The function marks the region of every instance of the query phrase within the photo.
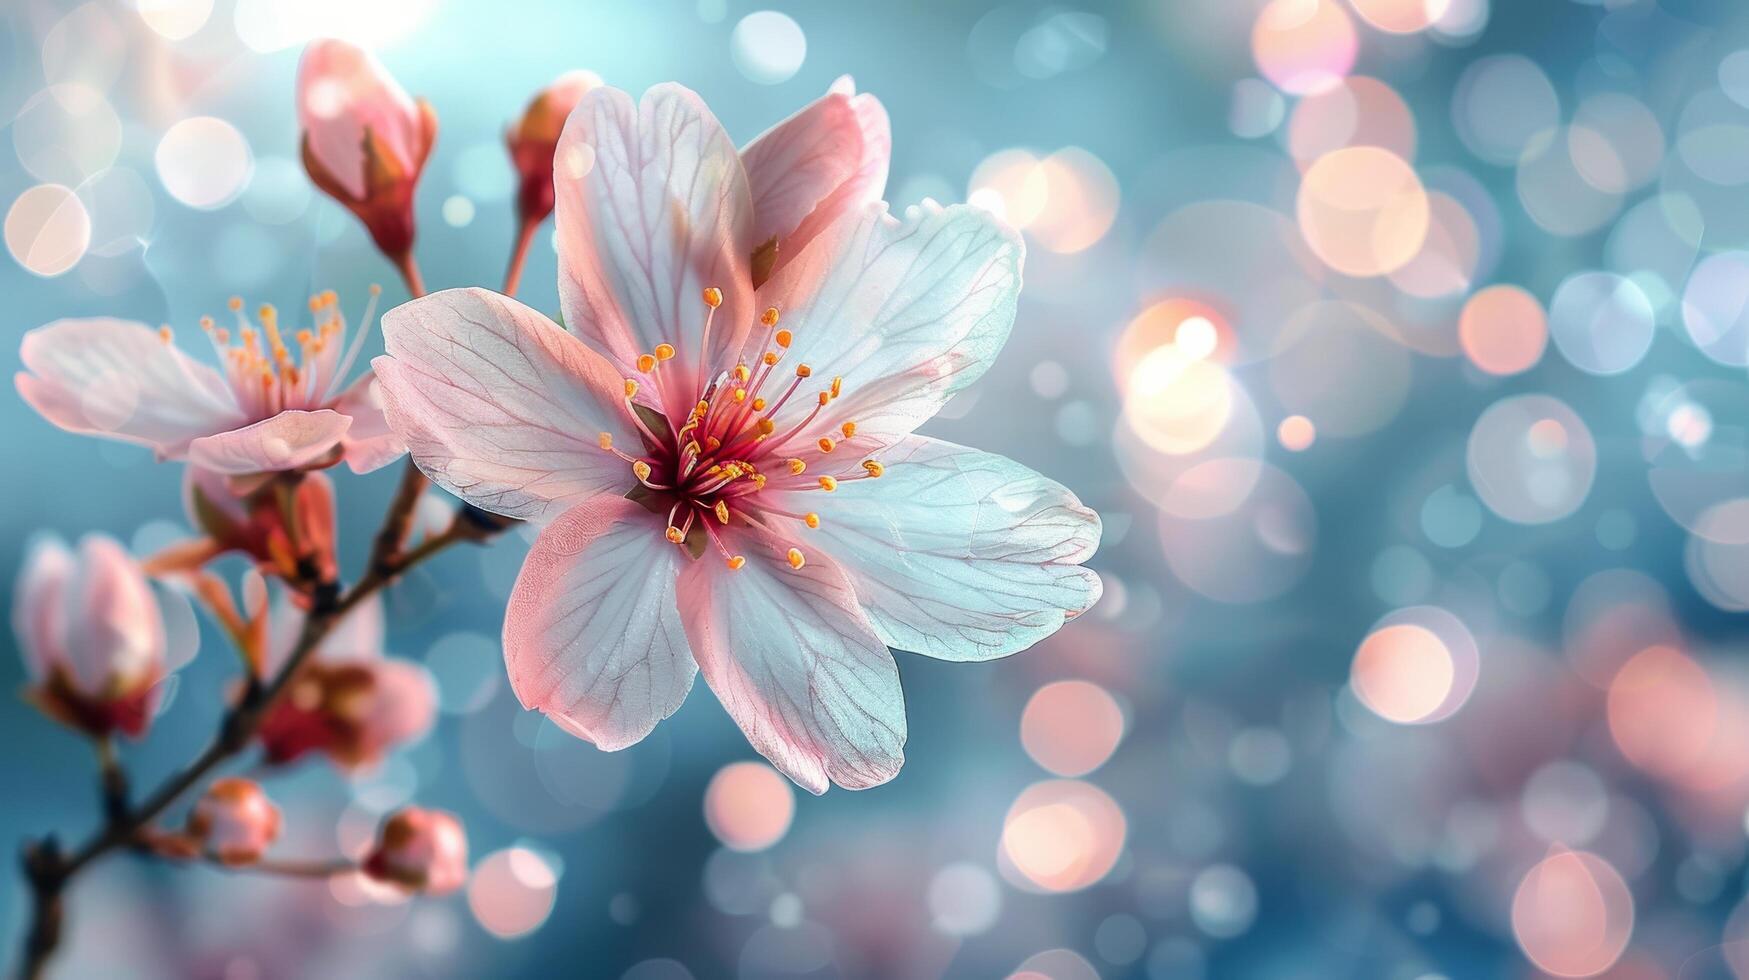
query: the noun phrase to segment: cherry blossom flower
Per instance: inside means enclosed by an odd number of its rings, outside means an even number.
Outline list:
[[[227,865],[246,865],[258,861],[279,835],[281,823],[280,811],[255,781],[241,778],[222,778],[214,782],[190,812],[187,829],[190,837],[215,858]]]
[[[405,447],[385,423],[370,371],[346,385],[374,318],[375,290],[358,334],[347,344],[347,325],[332,291],[311,298],[312,325],[286,336],[273,306],[262,306],[251,322],[238,298],[229,303],[238,324],[234,331],[204,317],[201,325],[220,362],[218,370],[181,352],[170,329],[110,318],[61,320],[25,333],[20,352],[26,370],[14,376],[20,395],[47,420],[64,429],[150,446],[160,459],[185,460],[203,469],[233,477],[324,467],[344,459],[354,472],[367,473],[399,458]],[[233,492],[247,492],[261,483],[241,480]]]
[[[436,711],[435,687],[426,669],[412,661],[387,657],[383,652],[383,615],[380,601],[372,597],[347,614],[291,679],[288,689],[263,720],[257,735],[268,763],[283,764],[315,751],[348,770],[371,765],[393,748],[417,740],[430,730]],[[273,633],[264,670],[269,677],[283,666],[303,626],[303,613],[288,602],[273,610]]]
[[[467,879],[467,840],[460,821],[448,812],[416,807],[406,807],[391,814],[380,827],[378,839],[362,864],[368,877],[412,891],[433,895],[442,895],[459,889]]]
[[[166,674],[167,637],[160,606],[138,564],[115,540],[101,535],[87,535],[75,554],[58,541],[49,538],[32,547],[16,586],[12,619],[30,680],[28,696],[49,717],[97,737],[119,730],[135,738],[144,734],[158,705],[159,683]]]
[[[986,660],[1023,650],[1094,604],[1100,580],[1081,565],[1096,550],[1100,521],[1066,489],[1007,459],[913,433],[955,393],[981,377],[1005,341],[1015,316],[1023,245],[1016,233],[982,209],[925,205],[895,220],[880,203],[837,204],[879,193],[879,181],[846,192],[846,166],[816,180],[813,153],[782,146],[820,129],[786,122],[741,155],[696,95],[671,84],[652,89],[640,104],[611,87],[588,92],[569,120],[556,156],[560,293],[567,330],[512,299],[480,289],[448,290],[398,307],[383,318],[388,355],[375,361],[390,422],[427,476],[477,507],[544,526],[513,588],[503,634],[510,680],[521,702],[607,751],[636,743],[682,704],[699,670],[758,751],[810,792],[880,785],[899,771],[907,727],[892,646],[956,662]],[[770,278],[755,288],[754,260],[767,241],[776,243]]]
[[[340,40],[320,39],[308,45],[300,62],[297,83],[297,110],[302,134],[302,155],[306,171],[319,188],[352,211],[363,222],[384,254],[402,260],[410,253],[415,233],[413,200],[417,182],[436,138],[437,118],[427,102],[411,98],[370,53]]]
[[[204,535],[154,556],[153,570],[193,570],[220,554],[236,551],[247,556],[264,572],[288,580],[332,581],[337,574],[334,487],[322,472],[296,474],[287,485],[273,480],[239,497],[226,477],[196,466],[187,466],[184,473],[183,498],[186,519]]]
[[[591,71],[578,70],[564,74],[534,96],[520,118],[506,133],[506,143],[512,162],[520,177],[518,207],[521,220],[538,224],[550,215],[555,205],[553,181],[553,161],[558,141],[567,118],[585,93],[602,84],[601,78]]]

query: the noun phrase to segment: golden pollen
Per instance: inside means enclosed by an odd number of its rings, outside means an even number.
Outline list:
[[[750,379],[750,372],[748,368],[745,364],[738,364],[734,370],[734,375],[737,381],[744,383]]]
[[[841,393],[842,385],[843,380],[841,376],[835,376],[830,387],[830,393],[833,398],[839,397]]]
[[[606,450],[611,450],[613,441],[613,436],[606,431],[599,433],[598,439],[598,443],[601,449]]]
[[[641,459],[632,463],[632,469],[636,477],[641,481],[647,481],[652,471],[650,465]]]
[[[807,526],[812,529],[817,529],[820,525],[820,519],[817,513],[810,512],[804,516],[804,521]]]
[[[227,304],[228,308],[234,312],[242,311],[243,303],[242,297],[234,296],[228,300]]]
[[[793,337],[791,331],[786,329],[777,331],[775,338],[775,342],[779,347],[786,348],[790,347]]]
[[[811,367],[805,363],[799,365],[796,369],[796,374],[798,378],[806,379],[811,376],[812,372]]]
[[[856,430],[856,425],[854,421],[847,421],[841,425],[840,429],[845,439],[849,439],[854,437]]]
[[[747,391],[743,388],[738,388],[734,391],[733,398],[737,403],[744,402],[747,397]]]
[[[745,556],[736,555],[727,558],[727,567],[732,570],[738,570],[744,566],[746,562]]]
[[[827,476],[821,476],[818,481],[820,488],[829,492],[834,491],[837,487],[837,480],[828,474]]]
[[[752,406],[755,411],[761,411],[765,408],[766,404],[765,400],[762,398],[755,398]]]
[[[805,558],[800,550],[792,547],[787,551],[787,559],[792,568],[798,570],[804,567],[805,562]]]
[[[683,540],[683,536],[679,528],[671,525],[666,530],[666,537],[669,542],[679,544]]]
[[[834,450],[835,444],[832,439],[823,437],[818,441],[818,445],[822,452],[829,453]]]
[[[729,510],[727,505],[724,501],[718,500],[714,506],[714,512],[720,523],[727,525],[729,521]]]
[[[775,326],[779,321],[779,311],[774,307],[768,307],[761,316],[761,321],[765,326],[770,327]]]
[[[762,418],[758,424],[758,431],[763,436],[768,436],[772,434],[775,429],[775,423],[769,418]]]
[[[871,459],[863,462],[862,466],[871,478],[880,478],[884,473],[884,466],[877,461]]]
[[[775,352],[766,352],[762,357],[763,363],[767,366],[772,366],[776,364],[779,358]]]
[[[720,306],[723,301],[723,296],[722,292],[719,288],[712,286],[704,289],[702,293],[703,300],[708,307],[714,309]]]
[[[793,458],[788,460],[787,464],[792,475],[801,475],[805,470],[806,466],[805,461],[798,458]]]
[[[624,393],[626,398],[629,399],[635,395],[638,389],[636,381],[629,379],[625,379],[624,384]]]
[[[643,354],[638,357],[636,363],[637,369],[641,372],[648,373],[653,370],[656,364],[656,358],[649,354]]]

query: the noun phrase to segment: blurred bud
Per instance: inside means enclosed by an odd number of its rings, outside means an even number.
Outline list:
[[[424,668],[407,661],[384,658],[335,662],[312,660],[300,669],[283,698],[271,709],[257,734],[269,762],[282,765],[312,751],[321,753],[340,766],[351,769],[373,764],[394,748],[427,733],[434,719],[436,701],[432,683]]]
[[[159,605],[139,565],[114,539],[90,534],[81,541],[77,555],[55,540],[44,541],[30,552],[15,589],[13,621],[31,684],[27,696],[49,717],[95,736],[119,730],[137,738],[148,728],[157,703],[157,685],[165,675],[167,638]]]
[[[397,260],[409,255],[414,237],[413,197],[416,184],[436,136],[437,120],[428,103],[411,98],[372,55],[350,44],[332,39],[315,40],[306,48],[299,66],[297,96],[304,165],[315,185],[351,210],[366,226],[382,253]]]
[[[373,879],[394,884],[411,891],[439,895],[455,891],[464,884],[467,876],[467,844],[464,831],[458,819],[446,812],[407,806],[390,815],[382,824],[377,841],[363,863],[363,871]]]
[[[513,164],[520,176],[519,215],[524,222],[537,225],[554,210],[555,202],[553,181],[554,159],[557,144],[567,118],[580,100],[587,92],[604,84],[599,76],[590,71],[576,70],[563,75],[538,93],[529,103],[520,120],[507,131],[506,141]]]
[[[215,781],[190,812],[187,833],[204,847],[205,851],[227,865],[243,865],[257,862],[279,835],[281,819],[279,810],[255,781],[238,778],[223,778]]]
[[[335,556],[335,497],[332,483],[324,474],[312,472],[270,482],[242,496],[237,496],[224,476],[189,465],[184,478],[184,506],[189,521],[212,541],[218,552],[239,551],[253,559],[262,572],[294,582],[312,578],[316,581],[331,581],[338,575]]]

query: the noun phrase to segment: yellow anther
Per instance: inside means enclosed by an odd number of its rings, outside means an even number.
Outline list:
[[[830,400],[827,392],[822,391],[818,395],[818,403],[820,407],[825,407]]]
[[[308,308],[312,313],[317,312],[322,308],[322,297],[318,294],[310,297],[308,301]]]
[[[722,472],[723,467],[717,464],[713,464],[705,471],[707,476],[714,476]]]
[[[767,477],[762,474],[755,474],[753,479],[755,490],[763,490],[767,481]]]
[[[776,364],[779,358],[775,352],[767,351],[762,357],[763,363],[767,366],[772,366]]]
[[[743,388],[736,388],[733,394],[734,400],[738,403],[746,401],[747,395],[747,391]]]
[[[715,504],[713,509],[719,522],[726,525],[729,521],[729,510],[727,504],[723,501],[719,500]]]
[[[856,430],[856,423],[853,421],[847,421],[840,426],[840,431],[845,439],[849,439],[854,437]]]
[[[228,308],[234,312],[240,312],[243,306],[243,301],[241,297],[233,296],[227,302]]]
[[[791,331],[785,329],[777,331],[775,338],[775,343],[782,348],[790,348],[793,338]]]
[[[804,520],[805,524],[811,529],[817,529],[820,525],[820,519],[817,513],[810,512],[805,515]]]
[[[661,343],[656,346],[654,353],[657,359],[661,361],[665,361],[673,358],[676,354],[676,350],[671,344],[665,343]]]
[[[797,378],[805,379],[811,376],[812,372],[811,367],[805,363],[797,366],[796,371]]]
[[[609,433],[604,431],[599,433],[598,438],[598,444],[602,450],[611,450],[613,443],[613,436]]]
[[[370,295],[377,296],[382,293],[382,288],[380,284],[372,283],[369,288]],[[331,290],[327,294],[330,303],[335,302],[337,298],[337,294]]]
[[[716,437],[712,436],[705,439],[705,447],[707,452],[714,452],[722,446],[722,441]]]
[[[309,345],[314,343],[315,337],[313,333],[307,329],[301,329],[296,333],[295,338],[300,345]]]
[[[211,316],[201,316],[199,323],[201,330],[211,332],[215,326],[215,322]]]
[[[708,413],[710,405],[708,401],[704,400],[700,400],[695,406],[693,411],[696,416],[701,418]]]
[[[841,376],[835,376],[830,387],[830,394],[832,398],[840,397],[842,386],[843,380]]]
[[[257,311],[259,319],[266,320],[272,320],[276,318],[277,314],[276,308],[269,304],[262,304]]]
[[[770,327],[775,326],[779,321],[780,313],[775,307],[768,307],[763,313],[761,317],[761,321],[765,326]]]
[[[644,373],[648,373],[654,369],[657,362],[655,357],[649,354],[643,354],[638,357],[636,361],[636,366],[639,371]]]
[[[806,466],[805,461],[798,458],[793,458],[788,460],[787,465],[792,475],[801,475],[805,470]]]
[[[791,567],[798,570],[804,567],[805,563],[805,558],[802,552],[798,549],[791,547],[787,553],[787,558]]]
[[[639,388],[635,380],[629,379],[625,379],[624,384],[624,394],[627,399],[633,398]]]
[[[652,471],[650,464],[642,460],[633,461],[632,468],[635,476],[641,481],[648,481]]]
[[[738,570],[745,565],[746,559],[742,556],[736,555],[728,558],[726,563],[729,570]]]
[[[766,401],[762,398],[754,398],[752,405],[754,411],[763,411],[766,406]]]
[[[819,477],[818,482],[821,489],[828,491],[834,491],[837,487],[837,480],[833,477],[829,475]]]
[[[683,539],[683,535],[679,528],[674,526],[670,526],[665,530],[666,537],[669,542],[677,544],[681,543]]]
[[[162,325],[159,329],[158,334],[161,341],[167,345],[173,343],[173,332],[171,327],[167,325]]]
[[[689,440],[683,448],[684,452],[688,453],[694,456],[701,455],[701,448],[699,444],[696,440]]]
[[[707,306],[714,309],[720,306],[723,301],[723,295],[719,288],[712,286],[704,289],[702,295],[703,300]]]
[[[884,466],[877,461],[871,459],[863,462],[862,466],[871,478],[880,478],[884,473]]]
[[[745,364],[738,364],[734,370],[734,376],[737,381],[744,383],[750,379],[750,371]]]
[[[775,431],[775,423],[770,418],[765,418],[758,421],[757,428],[761,436],[769,436]]]
[[[828,437],[822,437],[817,443],[822,452],[829,453],[833,451],[835,447],[834,441]]]

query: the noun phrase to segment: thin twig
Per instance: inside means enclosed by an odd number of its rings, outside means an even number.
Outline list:
[[[313,604],[294,649],[278,673],[266,685],[252,677],[237,703],[226,713],[216,738],[194,761],[166,781],[136,808],[127,809],[107,821],[103,829],[67,857],[52,836],[27,846],[22,860],[33,895],[33,920],[26,939],[21,976],[39,978],[61,939],[65,889],[73,877],[95,860],[120,847],[134,843],[141,831],[224,761],[242,751],[249,744],[269,710],[288,687],[294,675],[344,614],[407,570],[460,540],[483,541],[505,525],[492,525],[472,518],[467,508],[461,510],[449,528],[411,550],[374,564],[353,587],[342,594],[335,582],[321,583],[313,589]],[[392,508],[384,524],[402,519]]]
[[[516,240],[506,274],[502,291],[506,296],[515,296],[519,286],[528,252],[541,222],[524,219],[520,221]]]

